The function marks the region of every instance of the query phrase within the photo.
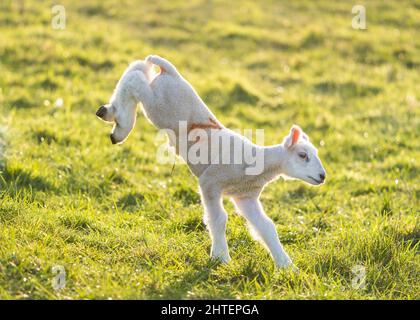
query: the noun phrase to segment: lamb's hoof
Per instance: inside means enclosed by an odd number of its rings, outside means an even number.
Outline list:
[[[154,64],[157,64],[159,57],[156,55],[148,55],[145,60],[146,62]]]
[[[144,61],[149,67],[154,65],[154,63],[150,60],[153,60],[153,55],[148,55],[145,59]]]
[[[276,263],[276,267],[280,269],[289,270],[294,272],[295,273],[299,274],[299,268],[296,267],[291,261],[287,261],[287,262]]]
[[[300,274],[300,269],[293,264],[292,264],[287,268],[291,269],[289,270],[293,272],[296,274]]]
[[[229,254],[221,253],[219,254],[211,254],[211,259],[217,261],[222,262],[220,263],[226,264],[230,262],[231,260],[230,256]]]

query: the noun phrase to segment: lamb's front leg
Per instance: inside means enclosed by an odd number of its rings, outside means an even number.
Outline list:
[[[234,201],[239,210],[246,219],[257,234],[256,234],[269,249],[277,267],[285,268],[293,265],[291,260],[283,248],[279,240],[275,226],[273,222],[265,213],[259,200],[251,198],[235,198]]]
[[[210,187],[200,184],[203,206],[204,204],[204,221],[209,230],[212,242],[211,251],[211,257],[219,260],[225,263],[229,262],[231,259],[229,254],[227,241],[226,238],[226,234],[227,214],[223,207],[220,191],[211,186]]]

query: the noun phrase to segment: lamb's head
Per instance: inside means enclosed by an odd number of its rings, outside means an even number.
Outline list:
[[[293,125],[289,134],[284,138],[283,145],[285,152],[285,156],[282,168],[284,175],[288,177],[302,180],[313,185],[320,185],[325,181],[326,173],[318,156],[318,151],[310,141],[307,135],[303,132],[299,126]]]
[[[136,114],[138,99],[135,95],[136,93],[136,88],[139,84],[139,81],[143,81],[141,71],[134,71],[127,70],[120,79],[108,104],[102,106],[97,110],[96,115],[106,122],[114,123],[112,131],[110,135],[111,142],[115,144],[124,142],[134,127],[136,120]]]

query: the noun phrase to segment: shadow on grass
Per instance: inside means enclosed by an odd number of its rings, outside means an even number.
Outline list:
[[[145,196],[143,194],[139,193],[128,193],[123,196],[118,200],[117,205],[119,207],[126,211],[133,212],[139,209],[141,205],[145,200]]]
[[[0,207],[0,224],[5,224],[11,222],[19,215],[20,211],[19,209],[14,206],[10,205],[5,205],[7,206],[2,205],[4,206]]]
[[[200,196],[196,191],[191,188],[185,187],[181,188],[180,188],[175,191],[174,196],[175,198],[181,200],[181,201],[185,207],[189,207],[191,205],[196,204],[200,204],[201,200],[200,201]]]
[[[7,189],[11,189],[15,191],[18,191],[22,189],[28,189],[36,191],[55,191],[55,188],[44,178],[39,176],[35,176],[31,173],[19,168],[15,168],[11,169],[6,165],[0,172],[0,184],[3,188]]]
[[[233,284],[239,284],[242,292],[251,283],[257,283],[261,286],[265,285],[271,280],[272,270],[262,268],[258,262],[250,260],[235,271],[231,271],[225,274],[219,274],[218,267],[223,267],[221,262],[209,259],[206,263],[196,263],[193,265],[194,269],[185,273],[173,280],[159,292],[154,293],[161,299],[189,299],[194,298],[193,293],[195,288],[200,286],[206,283],[215,285],[217,288],[217,297],[224,299],[234,299],[235,297],[230,289]],[[195,298],[210,299],[214,298],[214,293],[209,292],[207,293],[201,293]]]
[[[408,233],[398,232],[396,235],[396,239],[400,241],[409,248],[412,249],[416,247],[417,247],[417,253],[419,253],[420,249],[420,229],[416,229]]]
[[[221,263],[210,259],[207,263],[194,264],[194,270],[183,273],[181,277],[175,279],[166,286],[163,290],[158,292],[154,292],[153,294],[159,296],[159,299],[183,299],[187,298],[188,293],[197,285],[208,281],[210,277],[212,270]]]
[[[181,231],[185,233],[200,232],[206,231],[206,227],[201,216],[195,216],[187,219],[178,223],[174,223],[173,226],[173,230],[176,231]]]
[[[380,94],[381,88],[374,86],[370,86],[366,85],[358,84],[352,81],[342,83],[338,83],[333,81],[325,81],[315,84],[314,89],[318,92],[324,94],[337,94],[343,97],[348,98],[354,98],[363,97]]]
[[[28,95],[24,95],[15,98],[11,100],[9,104],[11,108],[22,109],[26,109],[33,108],[38,106],[38,102],[32,97],[26,96]]]
[[[228,92],[222,92],[221,90],[213,88],[203,94],[204,100],[210,104],[228,111],[232,109],[232,107],[239,103],[251,105],[257,104],[260,100],[260,98],[256,92],[240,83],[235,83]]]
[[[61,224],[67,228],[77,231],[82,232],[87,234],[93,232],[99,232],[101,231],[92,221],[85,217],[80,215],[72,215],[74,216],[69,216],[61,217],[60,220]]]
[[[47,130],[35,130],[32,135],[33,135],[34,140],[39,144],[45,143],[49,145],[54,144],[52,143],[57,143],[64,146],[67,146],[79,144],[79,142],[68,138],[69,137],[57,137],[57,135]]]

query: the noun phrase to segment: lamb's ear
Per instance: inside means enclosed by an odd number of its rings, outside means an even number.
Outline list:
[[[302,134],[302,131],[300,127],[296,125],[293,125],[288,136],[286,137],[284,142],[285,146],[289,148],[293,146],[297,143],[299,139]]]

